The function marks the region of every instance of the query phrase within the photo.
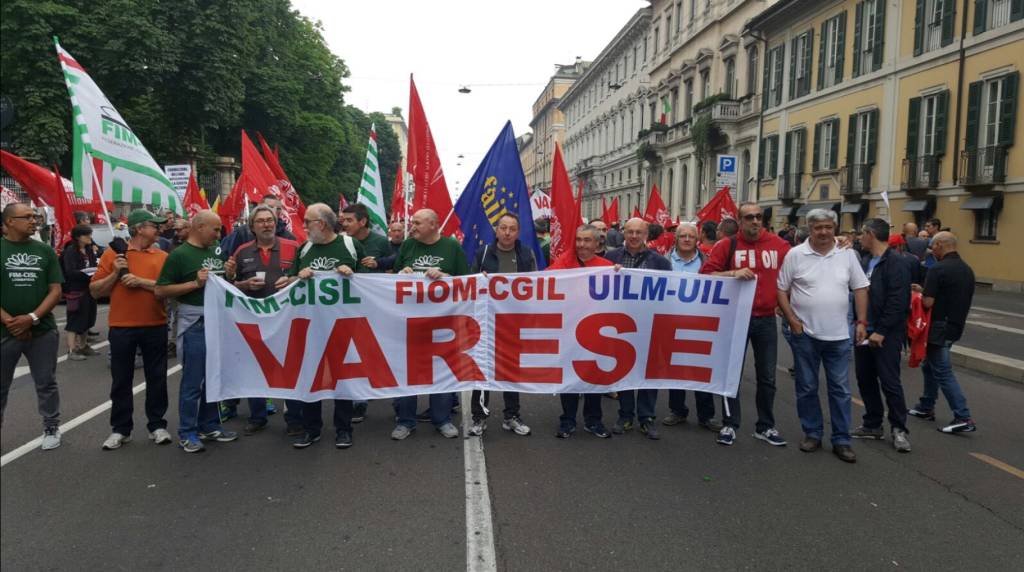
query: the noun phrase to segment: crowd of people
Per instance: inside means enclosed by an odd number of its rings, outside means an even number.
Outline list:
[[[252,297],[266,297],[317,272],[419,274],[430,280],[473,273],[536,272],[540,264],[519,239],[521,220],[509,212],[496,219],[494,243],[481,247],[469,261],[457,239],[441,235],[438,214],[426,209],[413,213],[408,223],[391,223],[386,237],[370,231],[368,211],[362,204],[349,205],[339,214],[323,203],[307,207],[303,223],[308,239],[300,245],[283,220],[279,200],[269,195],[251,209],[247,220],[222,238],[221,219],[213,211],[200,211],[186,222],[135,209],[127,218],[128,240],[115,240],[103,251],[89,241],[89,227],[77,227],[61,256],[33,237],[38,221],[30,205],[14,203],[3,209],[1,350],[2,358],[2,412],[20,356],[27,359],[44,425],[43,450],[60,446],[60,406],[56,372],[58,337],[53,310],[63,295],[68,307],[69,359],[85,359],[98,299],[109,298],[111,433],[101,446],[111,451],[130,441],[133,430],[133,384],[135,368],[141,365],[146,384],[145,409],[149,439],[158,445],[176,442],[185,453],[203,452],[209,442],[233,442],[239,435],[222,424],[238,414],[239,400],[209,404],[204,388],[207,361],[202,293],[211,275],[218,274]],[[977,429],[950,364],[950,347],[961,337],[974,291],[974,274],[957,252],[957,237],[935,220],[928,222],[925,239],[910,222],[898,236],[882,218],[867,219],[857,233],[839,233],[836,212],[817,208],[806,215],[806,227],[784,229],[777,234],[766,229],[761,206],[750,202],[739,205],[737,220],[657,227],[637,217],[610,228],[601,221],[585,223],[575,231],[575,248],[547,264],[547,270],[606,267],[701,273],[757,282],[747,331],[754,364],[756,419],[752,436],[773,447],[787,446],[774,418],[779,329],[793,353],[798,417],[803,435],[798,447],[809,454],[820,449],[826,432],[819,397],[819,369],[825,369],[832,452],[843,461],[856,462],[851,439],[885,439],[884,419],[888,418],[892,446],[901,453],[911,451],[907,416],[934,421],[939,390],[943,391],[954,419],[938,429],[949,434]],[[583,393],[583,430],[601,439],[636,429],[650,439],[660,439],[656,390],[631,390],[615,394]],[[451,418],[461,410],[456,393],[429,394],[429,407],[418,414],[416,395],[392,400],[393,440],[405,440],[425,421],[447,439],[460,435]],[[734,445],[743,421],[739,398],[718,399],[709,393],[693,392],[697,423],[725,446]],[[286,401],[284,405],[285,430],[298,450],[322,440],[324,401]],[[343,449],[353,445],[353,427],[368,415],[368,403],[336,398],[331,412],[336,447]],[[176,440],[167,429],[167,361],[175,353],[182,361]],[[901,358],[909,346],[911,361],[920,360],[925,389],[916,404],[908,409],[901,378]],[[503,392],[502,429],[523,436],[532,434],[522,417],[518,392]],[[570,439],[576,431],[580,394],[562,394],[556,438]],[[276,408],[270,399],[249,398],[245,434],[263,432]],[[489,392],[472,392],[470,436],[484,436],[489,415]],[[664,426],[678,426],[689,419],[686,391],[670,390]],[[851,358],[865,411],[859,425],[853,428],[849,367]],[[602,398],[617,398],[618,412],[610,431],[603,422]],[[930,329],[907,327],[926,319]]]

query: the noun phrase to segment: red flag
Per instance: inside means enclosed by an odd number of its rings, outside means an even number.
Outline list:
[[[730,194],[730,188],[727,186],[720,191],[697,213],[697,217],[700,222],[710,221],[719,222],[724,218],[732,218],[738,220],[738,210]]]
[[[201,210],[206,210],[210,208],[206,199],[200,191],[194,172],[192,172],[189,179],[186,194],[184,198],[183,204],[185,212],[188,218],[192,217]]]
[[[573,197],[571,184],[563,160],[559,145],[556,143],[554,152],[551,193],[552,215],[550,222],[550,260],[556,260],[567,252],[575,253],[575,231],[579,224],[579,206]]]
[[[390,222],[400,221],[404,221],[406,217],[406,211],[402,170],[400,163],[397,169],[392,194],[391,211]]]
[[[74,214],[64,189],[63,180],[54,164],[52,178],[52,194],[56,199],[53,205],[55,221],[51,229],[51,239],[55,249],[59,253],[67,242],[71,240],[71,231],[75,224]]]
[[[243,214],[247,195],[243,188],[243,182],[241,178],[236,181],[234,186],[218,209],[218,214],[221,219],[223,225],[229,233],[234,226],[234,222]]]
[[[300,241],[305,241],[306,237],[303,223],[306,207],[291,182],[280,163],[277,147],[272,151],[260,132],[256,132],[268,167],[277,179],[277,188],[271,187],[271,191],[278,197],[282,204],[281,218],[285,221],[287,229]]]
[[[453,206],[446,184],[440,160],[412,75],[410,75],[410,101],[407,164],[415,189],[412,210],[417,211],[426,207],[435,211],[442,225],[441,234],[449,236],[457,234],[460,228],[460,221],[453,211]]]
[[[601,220],[604,221],[608,211],[608,205],[605,197],[603,195],[602,197],[602,209]]]
[[[10,174],[37,206],[55,206],[53,180],[53,174],[49,169],[33,163],[8,152],[0,150],[0,166]],[[74,192],[73,184],[70,180],[62,178],[63,189],[67,199],[73,210],[83,211],[102,216],[104,211],[99,199],[99,194],[93,193],[92,199],[77,196]],[[107,200],[108,210],[113,210],[113,203]]]
[[[635,204],[631,218],[643,218],[643,216],[640,211],[637,204],[636,206]]]
[[[338,212],[341,213],[349,204],[344,194],[339,192]]]
[[[657,185],[653,185],[651,191],[646,210],[643,217],[648,223],[656,223],[666,228],[672,220],[658,190]]]
[[[619,215],[618,217],[619,206],[618,197],[615,197],[604,214],[603,219],[604,221],[609,227],[619,222]]]

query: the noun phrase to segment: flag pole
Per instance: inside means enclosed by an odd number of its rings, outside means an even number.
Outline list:
[[[92,156],[87,151],[83,151],[87,159],[89,166],[92,181],[91,185],[96,193],[98,193],[99,201],[105,217],[108,228],[110,231],[112,239],[115,236],[110,214],[106,206],[105,198],[103,194],[102,187],[96,176],[95,167]]]

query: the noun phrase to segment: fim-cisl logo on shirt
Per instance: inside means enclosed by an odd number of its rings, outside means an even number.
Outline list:
[[[14,286],[32,285],[36,281],[38,276],[43,270],[41,266],[42,257],[38,255],[23,253],[14,253],[9,256],[5,262],[5,268],[9,278]]]
[[[312,260],[309,265],[309,269],[316,271],[334,270],[340,261],[339,259],[327,257],[319,257]]]
[[[216,274],[223,273],[224,269],[224,263],[221,259],[214,257],[209,257],[204,260],[202,264],[202,268]]]
[[[415,259],[412,264],[412,268],[418,271],[438,267],[444,261],[444,257],[429,255],[423,255]]]

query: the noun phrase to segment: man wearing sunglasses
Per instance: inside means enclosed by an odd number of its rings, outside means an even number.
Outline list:
[[[720,240],[715,244],[701,269],[701,273],[747,280],[757,280],[756,288],[748,332],[748,338],[753,349],[756,377],[756,404],[758,415],[754,437],[775,446],[785,446],[786,442],[775,428],[773,409],[775,390],[775,373],[777,362],[777,332],[776,328],[777,290],[777,278],[784,259],[790,248],[789,244],[778,236],[764,230],[762,208],[753,202],[745,202],[739,205],[740,231],[736,236]],[[741,420],[740,399],[726,398],[726,414],[716,442],[725,445],[733,445]]]

